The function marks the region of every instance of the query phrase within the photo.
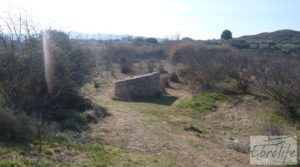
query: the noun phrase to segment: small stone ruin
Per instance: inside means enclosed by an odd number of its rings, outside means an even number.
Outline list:
[[[160,73],[158,72],[152,72],[154,73],[150,73],[143,75],[135,76],[115,83],[115,97],[117,100],[126,101],[131,101],[140,100],[140,99],[149,97],[157,95],[160,93],[160,85],[159,87],[160,79]]]

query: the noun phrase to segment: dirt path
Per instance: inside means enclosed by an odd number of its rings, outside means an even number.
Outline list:
[[[96,99],[99,103],[105,106],[112,115],[101,122],[97,124],[91,125],[91,130],[89,134],[93,140],[118,147],[129,152],[139,153],[145,155],[157,155],[162,157],[166,157],[175,162],[172,164],[167,164],[164,166],[171,166],[194,167],[203,166],[207,167],[228,166],[249,166],[249,155],[225,147],[223,142],[216,137],[221,136],[225,134],[217,134],[224,131],[213,130],[214,126],[221,122],[212,121],[212,119],[221,115],[218,111],[206,116],[201,120],[192,118],[188,116],[172,114],[175,105],[161,105],[153,103],[139,103],[114,101],[107,97],[111,94],[111,89],[107,92],[103,92],[96,95]],[[195,125],[200,126],[208,133],[202,134],[204,135],[183,129],[189,125]],[[169,94],[179,98],[189,96],[186,92],[174,90],[169,90]],[[168,115],[158,115],[162,111],[167,111]],[[156,166],[154,161],[148,166]]]

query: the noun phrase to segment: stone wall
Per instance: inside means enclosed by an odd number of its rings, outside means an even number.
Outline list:
[[[137,76],[120,81],[115,83],[115,98],[119,100],[125,101],[129,101],[138,100],[142,98],[153,96],[157,95],[160,91],[159,83],[159,79],[160,73],[158,72],[155,72],[147,74]]]

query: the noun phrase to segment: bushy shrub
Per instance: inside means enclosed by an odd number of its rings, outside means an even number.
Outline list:
[[[72,118],[68,118],[65,120],[64,121],[62,124],[62,129],[74,130],[75,131],[80,131],[81,124],[78,123],[78,120],[74,119],[76,118],[70,117]]]
[[[55,122],[50,122],[46,121],[44,122],[39,118],[38,117],[33,115],[29,116],[27,115],[23,112],[16,112],[11,110],[5,109],[0,108],[0,140],[4,141],[13,142],[19,142],[23,143],[43,138],[48,138],[54,135],[57,131],[59,127],[57,123]]]
[[[17,111],[18,113],[10,111],[1,111],[0,116],[0,136],[3,140],[16,141],[29,141],[41,136],[44,137],[50,135],[59,128],[56,122],[60,123],[60,128],[69,128],[77,131],[81,126],[85,124],[85,120],[80,117],[80,113],[87,109],[91,108],[91,101],[85,98],[77,91],[89,78],[94,66],[94,61],[88,50],[70,40],[68,35],[62,31],[50,30],[42,33],[35,31],[33,23],[24,21],[20,18],[15,19],[13,18],[8,20],[2,19],[0,22],[0,105],[6,108]],[[48,69],[51,79],[51,83],[46,81],[45,60],[43,47],[48,49],[50,69]],[[45,38],[47,41],[47,48],[45,44]],[[11,29],[7,29],[9,25]],[[34,116],[38,116],[38,119]]]
[[[43,34],[37,33],[33,35],[31,25],[11,21],[7,22],[1,23],[0,36],[0,60],[0,95],[3,99],[5,108],[7,107],[23,111],[30,115],[43,115],[42,119],[55,120],[60,119],[56,113],[65,110],[72,110],[82,111],[90,106],[90,102],[84,98],[77,92],[77,88],[81,86],[86,81],[93,66],[92,62],[89,57],[79,47],[72,44],[67,34],[60,31],[48,30]],[[45,76],[44,54],[42,48],[42,35],[49,35],[48,42],[49,53],[51,56],[51,83],[46,83]],[[6,26],[14,27],[15,31],[4,33]]]
[[[0,137],[2,140],[13,141],[24,142],[29,141],[35,138],[38,134],[37,125],[38,122],[32,118],[27,116],[23,113],[19,114],[13,113],[12,111],[8,111],[3,109],[0,109]]]

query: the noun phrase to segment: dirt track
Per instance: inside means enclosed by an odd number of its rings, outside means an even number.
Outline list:
[[[209,113],[200,118],[195,118],[188,116],[177,114],[172,114],[176,101],[171,105],[163,105],[152,103],[141,102],[137,103],[131,102],[121,102],[112,100],[108,98],[111,94],[113,90],[109,89],[106,91],[95,95],[97,101],[105,106],[112,115],[106,118],[101,122],[97,124],[91,125],[90,137],[94,140],[118,147],[129,152],[139,153],[145,155],[158,155],[172,160],[175,162],[170,166],[183,166],[181,167],[196,166],[214,167],[219,166],[249,166],[249,154],[230,149],[224,146],[227,139],[234,137],[240,140],[244,139],[254,121],[250,119],[251,113],[245,113],[246,111],[240,109],[246,106],[242,99],[240,102],[229,102],[218,104],[218,108],[216,112]],[[173,96],[180,98],[190,96],[186,92],[169,89],[168,93]],[[184,129],[191,125],[196,126],[203,130],[204,134],[199,134],[195,132]],[[160,115],[156,112],[167,111],[168,115]],[[152,163],[148,166],[155,166],[155,162]],[[166,163],[165,166],[171,165]],[[251,133],[255,133],[254,129]]]

